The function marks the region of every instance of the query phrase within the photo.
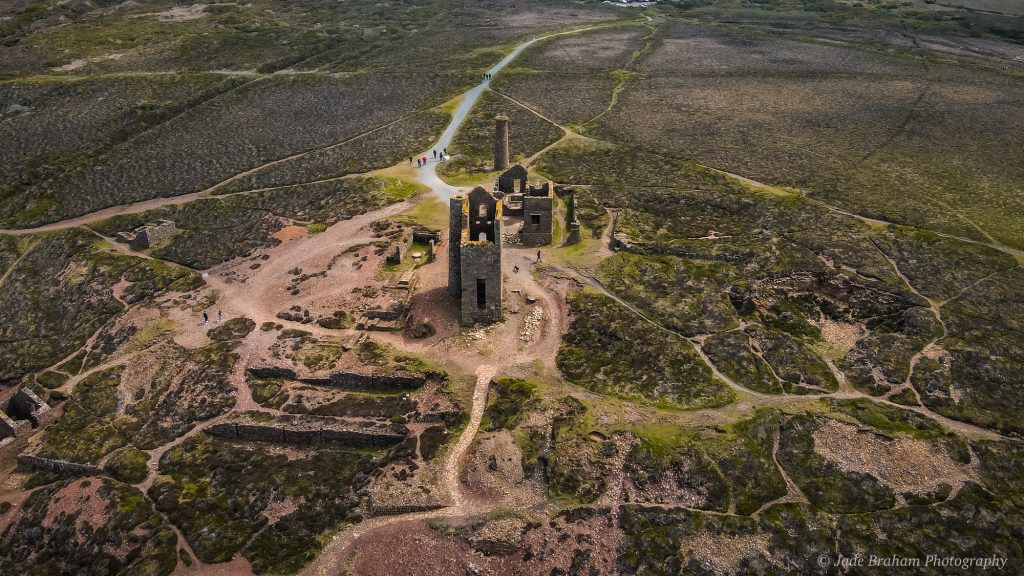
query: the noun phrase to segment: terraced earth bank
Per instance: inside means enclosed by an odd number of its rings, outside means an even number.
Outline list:
[[[642,8],[586,1],[323,3],[24,2],[0,7],[0,538],[0,574],[423,574],[947,574],[1024,572],[1024,226],[1024,17],[1012,2],[670,0]],[[493,117],[510,117],[509,157],[554,186],[553,242],[539,249],[520,245],[515,216],[503,220],[503,318],[492,326],[460,326],[458,302],[448,295],[448,196],[493,183]]]

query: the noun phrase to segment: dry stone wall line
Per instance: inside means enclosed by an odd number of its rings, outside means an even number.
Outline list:
[[[26,472],[33,471],[46,471],[75,476],[94,476],[105,474],[99,467],[91,465],[29,455],[20,455],[17,459],[17,470]]]
[[[408,429],[398,425],[374,428],[363,428],[342,425],[313,427],[291,426],[287,424],[228,422],[209,426],[204,431],[209,435],[228,439],[274,443],[306,445],[340,444],[363,447],[371,447],[392,446],[404,440],[408,434]]]

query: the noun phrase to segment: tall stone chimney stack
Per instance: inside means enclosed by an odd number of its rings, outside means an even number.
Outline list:
[[[509,120],[506,115],[502,114],[495,117],[495,139],[494,162],[494,169],[498,171],[505,170],[509,167],[509,157],[508,128]]]

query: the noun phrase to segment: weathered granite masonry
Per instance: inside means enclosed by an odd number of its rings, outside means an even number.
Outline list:
[[[167,220],[159,220],[156,222],[142,226],[130,232],[121,232],[116,235],[116,241],[127,243],[135,250],[143,250],[148,248],[177,233],[176,225],[173,221]]]
[[[91,465],[72,462],[29,455],[22,455],[17,458],[17,470],[21,472],[44,471],[54,472],[65,475],[80,476],[92,476],[103,475],[104,473],[99,467]]]
[[[568,235],[565,241],[565,245],[577,244],[580,240],[580,229],[581,225],[577,216],[576,207],[575,192],[571,192],[568,196],[566,219],[568,230]]]
[[[495,135],[494,170],[505,170],[509,164],[509,143],[508,139],[509,127],[509,120],[507,116],[503,114],[495,117]]]
[[[362,447],[375,446],[392,446],[404,440],[410,431],[403,425],[362,422],[353,422],[307,416],[295,417],[284,416],[270,422],[260,422],[248,420],[220,423],[207,427],[204,431],[211,436],[249,441],[310,445],[317,445],[335,443]]]
[[[502,316],[501,229],[502,203],[483,188],[478,186],[466,196],[459,195],[452,198],[450,204],[449,250],[450,255],[448,292],[461,301],[461,319],[464,324],[499,322]]]
[[[553,220],[553,205],[552,188],[550,182],[545,182],[538,186],[528,186],[527,190],[523,197],[523,223],[520,233],[522,244],[529,246],[540,246],[550,244],[552,240]]]
[[[520,164],[516,164],[498,176],[497,185],[497,190],[503,194],[525,194],[528,186],[528,170]]]
[[[528,246],[539,246],[551,244],[552,238],[554,201],[552,184],[548,181],[532,185],[528,181],[528,170],[520,164],[516,164],[504,172],[498,177],[495,187],[508,209],[505,213],[510,216],[522,216],[523,224],[519,233],[522,244]]]
[[[248,368],[248,373],[257,378],[282,378],[310,384],[334,387],[358,391],[404,391],[417,389],[423,386],[429,375],[415,372],[398,372],[391,374],[369,374],[339,371],[333,372],[327,377],[301,377],[293,370],[289,368],[269,366],[254,366]]]
[[[48,426],[55,419],[55,414],[47,404],[28,388],[22,387],[0,407],[0,461],[12,458],[22,452],[27,446],[28,439],[35,429]]]

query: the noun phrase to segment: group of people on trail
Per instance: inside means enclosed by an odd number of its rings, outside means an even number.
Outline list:
[[[485,80],[483,81],[488,81],[492,78],[492,74],[490,73],[485,73],[483,79]]]
[[[202,311],[203,323],[204,325],[208,324],[209,320],[209,314],[207,310]],[[218,309],[217,314],[217,322],[220,323],[222,322],[222,311]]]
[[[418,167],[426,166],[428,162],[428,158],[425,156],[415,159]],[[448,153],[447,148],[444,148],[440,156],[440,160],[443,161],[448,158]],[[432,151],[433,159],[437,160],[439,157],[438,151],[436,149]],[[410,166],[414,159],[413,157],[409,157]]]

